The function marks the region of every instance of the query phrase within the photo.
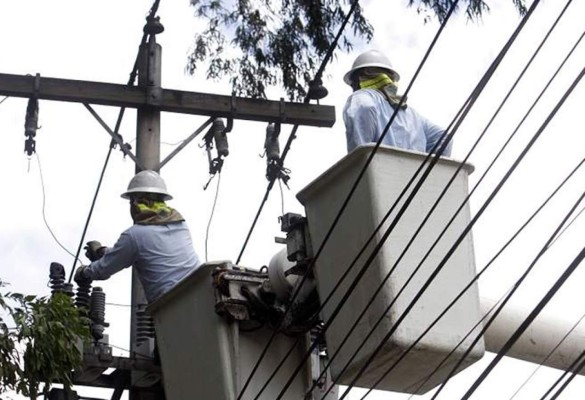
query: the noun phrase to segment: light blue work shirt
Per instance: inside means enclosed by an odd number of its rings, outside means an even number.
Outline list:
[[[348,152],[361,145],[368,143],[377,143],[394,112],[393,108],[381,92],[374,89],[360,89],[349,95],[343,111],[343,117],[346,129],[347,145]],[[405,109],[399,110],[381,144],[396,147],[423,152],[430,152],[445,130],[433,124],[409,106]],[[452,144],[451,141],[442,154],[450,157]]]
[[[106,249],[105,253],[102,258],[91,263],[87,268],[86,276],[94,280],[104,280],[123,269],[133,265],[142,284],[148,301],[153,302],[173,287],[184,277],[201,264],[200,260],[194,250],[190,233],[185,221],[161,225],[134,225],[122,233],[118,240],[113,247]]]

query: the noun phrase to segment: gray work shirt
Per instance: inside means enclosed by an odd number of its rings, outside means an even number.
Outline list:
[[[348,98],[343,111],[343,117],[346,129],[347,146],[348,152],[361,145],[377,142],[394,113],[394,109],[379,90],[367,89],[362,89],[353,93]],[[399,110],[382,142],[385,145],[423,152],[430,152],[433,147],[440,140],[444,130],[430,122],[419,114],[410,106],[405,109]],[[442,155],[451,156],[451,141],[446,147]]]
[[[103,257],[89,265],[86,273],[88,278],[95,280],[104,280],[123,269],[133,265],[143,286],[147,300],[153,302],[168,291],[189,273],[201,264],[200,260],[194,250],[190,233],[185,222],[162,225],[134,225],[122,233],[120,237],[113,247],[107,249]]]

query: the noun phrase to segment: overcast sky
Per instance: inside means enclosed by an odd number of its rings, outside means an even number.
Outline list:
[[[74,260],[53,239],[43,220],[43,214],[56,237],[70,252],[75,253],[111,138],[81,104],[41,101],[36,155],[29,160],[23,152],[26,99],[9,98],[0,104],[0,124],[4,144],[0,148],[3,194],[0,203],[4,216],[0,228],[0,279],[10,283],[12,291],[46,295],[49,263],[58,260],[70,271]],[[0,72],[126,84],[135,58],[150,0],[121,1],[24,0],[0,3],[2,49]],[[581,84],[473,230],[477,267],[482,267],[584,155],[585,142],[581,120],[585,93]],[[437,124],[446,127],[520,20],[510,0],[489,1],[492,11],[478,24],[469,23],[460,13],[449,25],[409,95],[409,104]],[[280,234],[277,219],[282,211],[304,213],[294,195],[346,153],[341,110],[350,90],[341,80],[356,55],[337,53],[335,61],[327,67],[324,83],[331,94],[321,103],[336,106],[337,121],[331,130],[301,127],[285,164],[291,171],[290,189],[274,189],[240,264],[255,268],[265,265],[280,248],[273,239]],[[230,155],[225,162],[218,199],[207,243],[207,258],[236,260],[266,187],[265,159],[258,157],[263,151],[265,124],[236,121],[230,137]],[[476,170],[469,180],[473,186],[583,30],[584,1],[575,1],[561,24],[471,158]],[[376,32],[372,44],[357,44],[356,53],[372,47],[386,52],[401,75],[400,89],[405,89],[437,29],[437,23],[425,24],[416,11],[405,7],[406,1],[366,0],[361,3]],[[455,138],[453,158],[463,159],[565,2],[544,1]],[[188,219],[198,254],[205,259],[206,231],[218,178],[203,192],[208,176],[207,158],[197,139],[161,171],[175,200],[170,203]],[[229,95],[227,82],[207,82],[201,74],[189,78],[183,72],[193,33],[201,27],[187,1],[162,1],[158,13],[166,31],[156,38],[163,48],[163,87]],[[530,263],[556,224],[581,193],[585,176],[582,171],[479,284],[482,297],[499,298]],[[112,244],[131,223],[126,202],[118,198],[133,175],[133,163],[116,150],[111,158],[86,239]],[[580,70],[585,52],[582,45],[471,201],[472,214],[477,210]],[[530,309],[581,248],[585,225],[579,218],[541,261],[513,303]],[[474,395],[478,399],[508,399],[532,372],[536,365],[506,358]],[[579,269],[546,309],[570,325],[585,313],[582,291],[585,275]],[[162,115],[162,157],[206,120],[205,116]],[[110,305],[107,310],[108,330],[116,355],[128,355],[122,349],[128,348],[128,307]],[[109,303],[130,304],[129,271],[124,271],[102,284]],[[561,372],[542,367],[516,399],[540,398]],[[492,358],[488,356],[457,376],[440,398],[458,398]],[[127,109],[121,131],[125,141],[134,143],[136,113]],[[566,389],[563,399],[581,399],[585,384],[579,377]],[[119,110],[111,107],[95,107],[112,128]],[[378,392],[368,398],[404,399],[408,396]],[[79,393],[98,396],[102,392],[80,387]],[[269,93],[274,101],[284,94],[277,88]],[[284,138],[290,131],[290,126],[283,126]],[[350,398],[360,398],[358,389]]]

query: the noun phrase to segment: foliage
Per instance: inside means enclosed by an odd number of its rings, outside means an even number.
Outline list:
[[[266,98],[266,88],[270,86],[282,86],[290,100],[304,99],[308,87],[352,6],[358,0],[283,0],[279,1],[263,0],[190,0],[197,17],[207,21],[206,29],[195,35],[193,46],[187,62],[186,71],[193,75],[201,63],[208,62],[207,78],[216,80],[228,76],[235,94],[256,98]],[[370,41],[373,35],[373,28],[362,13],[362,9],[358,4],[336,48],[347,52],[351,51],[355,40]],[[408,0],[408,6],[415,6],[426,22],[434,17],[442,21],[455,0]],[[469,19],[477,19],[490,9],[483,0],[461,0],[462,5]],[[526,12],[525,0],[511,0],[521,14]]]
[[[79,314],[70,297],[58,292],[50,298],[23,295],[18,293],[0,294],[0,306],[13,322],[15,327],[8,327],[5,321],[0,319],[0,393],[13,390],[34,400],[40,392],[40,385],[44,383],[43,392],[47,393],[52,382],[61,382],[67,387],[71,386],[71,371],[81,366],[82,355],[77,346],[79,342],[90,338],[86,319]]]

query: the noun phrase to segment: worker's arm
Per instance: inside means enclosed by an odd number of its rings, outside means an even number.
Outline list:
[[[425,134],[427,141],[426,151],[430,152],[434,147],[441,139],[444,132],[444,129],[432,123],[424,117],[421,117],[423,124]],[[450,141],[441,154],[448,157],[451,155],[452,145],[452,141]],[[437,149],[440,149],[440,145]]]
[[[129,267],[135,262],[137,250],[135,243],[131,235],[128,231],[124,231],[114,246],[105,250],[105,254],[98,260],[91,263],[84,274],[87,278],[94,280],[104,280],[123,269]]]
[[[344,108],[343,117],[346,129],[347,148],[348,152],[352,150],[356,147],[362,144],[376,142],[379,134],[380,128],[377,122],[377,104],[371,93],[367,90],[361,90],[352,94],[348,99]]]

